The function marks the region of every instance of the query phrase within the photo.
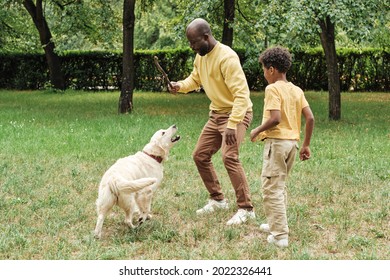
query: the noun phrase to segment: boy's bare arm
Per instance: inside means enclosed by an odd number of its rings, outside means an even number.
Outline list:
[[[258,134],[275,126],[279,124],[281,120],[281,112],[278,110],[271,110],[270,113],[270,117],[266,122],[252,130],[250,134],[250,138],[253,143],[258,135]]]
[[[311,156],[310,145],[311,137],[313,132],[314,126],[314,116],[310,108],[311,107],[307,107],[303,108],[302,113],[304,117],[306,122],[305,127],[305,134],[304,139],[301,150],[300,151],[300,159],[302,160],[306,160],[310,158]]]

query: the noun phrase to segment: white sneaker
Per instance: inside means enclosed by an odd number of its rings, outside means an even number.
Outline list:
[[[260,227],[260,231],[267,233],[271,232],[270,231],[270,229],[269,224],[261,224]]]
[[[282,239],[276,240],[273,235],[269,235],[267,238],[268,243],[273,244],[274,244],[279,247],[282,248],[284,248],[288,246],[288,238],[284,238]]]
[[[255,219],[255,212],[253,211],[248,211],[244,209],[238,209],[237,213],[227,222],[227,225],[238,225],[245,222],[249,219]]]
[[[199,215],[209,213],[211,213],[218,209],[226,209],[228,208],[228,204],[226,200],[217,201],[212,199],[210,199],[208,203],[202,208],[196,211],[197,214]]]

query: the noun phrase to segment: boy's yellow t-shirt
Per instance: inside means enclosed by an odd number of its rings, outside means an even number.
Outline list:
[[[301,119],[302,109],[310,105],[309,104],[306,99],[302,90],[297,86],[290,82],[278,81],[267,86],[265,92],[263,115],[262,123],[265,123],[270,117],[270,110],[279,110],[281,113],[281,120],[278,125],[268,130],[261,132],[258,137],[259,141],[269,138],[295,140],[299,141],[300,137]]]
[[[204,56],[196,55],[194,62],[194,67],[192,73],[185,80],[179,81],[181,86],[180,91],[185,93],[199,89],[201,85],[211,102],[209,109],[218,113],[229,113],[229,117],[227,127],[234,129],[244,118],[247,111],[252,111],[252,103],[250,99],[250,93],[246,78],[241,66],[238,55],[229,47],[218,42],[210,52]]]

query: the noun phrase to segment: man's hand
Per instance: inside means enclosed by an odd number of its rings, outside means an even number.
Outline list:
[[[178,82],[172,82],[172,80],[170,84],[168,84],[168,89],[171,93],[175,94],[179,91],[181,86],[180,85]]]
[[[236,137],[236,130],[234,129],[226,128],[225,133],[225,141],[227,145],[231,145],[235,144],[237,140]]]

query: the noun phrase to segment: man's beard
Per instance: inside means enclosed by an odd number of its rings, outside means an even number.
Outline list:
[[[199,55],[204,56],[209,52],[209,44],[207,44],[209,43],[205,44],[202,46],[201,47],[199,50]]]

